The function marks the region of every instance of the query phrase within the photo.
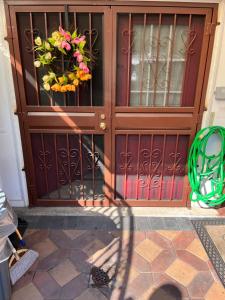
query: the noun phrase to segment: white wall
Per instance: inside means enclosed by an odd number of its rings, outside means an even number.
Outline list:
[[[10,62],[8,44],[4,39],[6,35],[6,25],[3,4],[4,1],[0,0],[0,84],[0,186],[6,193],[9,199],[14,206],[28,206],[28,201],[25,178],[25,174],[21,170],[23,167],[23,160],[18,122],[18,120],[14,113],[16,106]],[[214,91],[216,86],[225,86],[225,32],[224,28],[225,16],[225,0],[217,1],[212,1],[206,0],[198,2],[219,2],[219,20],[222,24],[217,27],[215,43],[208,87],[207,91],[206,102],[208,110],[204,115],[203,123],[203,127],[214,124],[225,126],[225,101],[221,101],[215,100]],[[185,2],[194,2],[185,0]]]
[[[3,5],[3,1],[0,0],[0,186],[5,192],[8,198],[14,206],[25,206],[28,204],[28,200],[26,188],[25,175],[21,170],[23,167],[23,160],[19,129],[18,120],[14,113],[16,105],[13,82],[9,54],[8,43],[3,39],[6,35],[6,25]]]

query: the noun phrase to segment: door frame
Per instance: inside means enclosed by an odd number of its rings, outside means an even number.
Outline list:
[[[64,1],[62,6],[62,1],[40,0],[36,1],[26,0],[6,0],[5,7],[7,26],[7,35],[6,39],[9,43],[13,78],[17,103],[17,109],[15,113],[18,117],[23,150],[24,164],[23,170],[26,174],[30,206],[52,206],[56,205],[69,206],[73,205],[98,206],[146,206],[146,203],[133,201],[128,201],[120,202],[114,199],[115,157],[115,137],[116,131],[112,120],[113,118],[112,114],[118,112],[126,112],[126,108],[115,107],[115,77],[116,47],[115,38],[116,34],[115,27],[115,18],[114,16],[117,11],[123,11],[131,10],[136,12],[141,11],[146,7],[153,9],[153,7],[160,9],[164,12],[182,11],[188,13],[199,10],[199,13],[207,10],[211,10],[211,17],[204,30],[204,40],[206,47],[202,47],[200,69],[198,78],[201,77],[202,84],[197,86],[196,96],[199,100],[198,107],[194,112],[194,116],[197,126],[190,132],[190,145],[194,137],[196,130],[200,129],[204,110],[205,110],[205,99],[209,74],[212,55],[215,29],[217,24],[218,4],[206,3],[155,2],[137,1],[95,1],[94,6],[92,1]],[[34,112],[61,111],[60,107],[27,107],[23,100],[25,97],[21,68],[18,64],[19,50],[15,41],[15,37],[17,34],[17,29],[15,21],[12,16],[12,12],[18,9],[24,11],[24,6],[27,6],[27,11],[32,7],[31,11],[41,11],[41,5],[44,5],[44,11],[52,11],[52,7],[56,5],[63,10],[65,3],[71,7],[77,5],[82,11],[98,12],[101,7],[104,10],[108,10],[107,27],[107,37],[103,39],[104,45],[109,50],[105,52],[109,59],[107,59],[107,73],[103,68],[105,79],[105,93],[104,97],[106,112],[108,116],[107,124],[108,128],[107,139],[104,134],[105,150],[108,154],[105,163],[106,174],[105,177],[107,185],[106,192],[106,198],[103,202],[82,200],[77,201],[57,200],[46,201],[36,197],[34,171],[31,148],[28,112]],[[190,189],[187,176],[185,176],[185,184],[187,187],[184,192],[184,198],[180,205],[176,202],[173,206],[190,206],[190,201],[188,201],[188,196]],[[85,108],[81,107],[77,109],[70,107],[63,107],[63,111],[68,112],[85,112]],[[162,112],[164,108],[151,108],[151,112]],[[178,112],[190,112],[190,108],[179,108]],[[146,111],[146,108],[140,108],[139,111]],[[167,112],[175,110],[168,108]],[[153,132],[159,133],[162,131],[158,130]],[[95,133],[102,133],[102,131],[95,131]],[[99,110],[98,115],[103,111]],[[112,56],[112,64],[110,59]],[[156,206],[160,206],[158,202]]]

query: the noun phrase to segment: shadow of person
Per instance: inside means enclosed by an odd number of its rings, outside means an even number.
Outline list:
[[[178,287],[172,284],[164,284],[155,290],[151,296],[150,294],[149,300],[182,300],[182,294]]]

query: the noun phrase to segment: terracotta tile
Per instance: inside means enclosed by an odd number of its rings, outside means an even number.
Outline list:
[[[166,270],[173,262],[176,258],[176,256],[173,249],[165,249],[158,255],[154,261],[152,261],[151,266],[151,271],[154,272],[161,272]]]
[[[188,290],[191,297],[195,298],[200,297],[204,297],[207,292],[214,281],[210,272],[209,271],[207,272],[199,272],[192,281],[188,287]]]
[[[138,277],[133,280],[132,283],[127,286],[126,295],[125,299],[142,299],[142,295],[148,290],[149,290],[149,287],[152,286],[153,282],[153,278],[151,273],[141,273]]]
[[[76,299],[76,297],[80,296],[88,287],[88,281],[89,277],[87,275],[81,274],[67,284],[65,285],[61,288],[60,299],[64,299],[62,300],[69,299]]]
[[[86,232],[84,231],[86,230],[74,230],[71,229],[67,230],[63,230],[64,233],[72,240],[76,239],[77,238]]]
[[[35,244],[32,248],[34,250],[38,252],[39,254],[40,259],[42,259],[46,257],[58,249],[54,243],[48,238],[44,240],[43,240],[40,242]]]
[[[208,262],[209,258],[203,246],[202,245],[200,240],[196,238],[189,244],[189,246],[185,249],[187,250],[193,254],[197,256],[201,259]]]
[[[176,230],[178,231],[166,230],[158,230],[157,232],[165,238],[171,241],[177,237],[180,233],[180,231]]]
[[[146,233],[142,231],[134,231],[125,230],[122,234],[121,239],[123,242],[123,244],[127,244],[131,246],[135,247],[141,242],[146,239]]]
[[[192,231],[180,231],[180,232],[177,237],[175,237],[172,241],[172,243],[176,249],[186,249],[193,240],[194,240],[195,236],[194,232]]]
[[[185,250],[177,250],[176,252],[178,257],[182,260],[196,269],[196,270],[201,271],[208,271],[208,266],[207,262],[204,262],[204,261],[200,259],[196,256]]]
[[[79,296],[74,299],[75,300],[98,300],[96,299],[101,300],[105,300],[107,299],[98,289],[94,288],[89,288],[87,289]]]
[[[60,288],[61,288],[53,278],[45,271],[37,271],[33,279],[33,281],[34,285],[38,288],[39,292],[43,295],[44,298],[52,299],[56,299],[59,297],[60,293]]]
[[[26,244],[28,247],[32,247],[37,243],[39,243],[47,238],[48,238],[49,232],[49,230],[35,230],[34,233],[32,233],[27,236],[26,236],[25,240]]]
[[[149,262],[151,262],[159,255],[162,250],[163,249],[156,244],[150,240],[148,239],[146,239],[140,243],[135,249],[136,252]]]
[[[187,288],[181,284],[177,281],[172,278],[165,273],[161,272],[163,273],[152,273],[154,282],[154,287],[156,288],[167,285],[171,285],[176,287],[181,291],[182,297],[181,299],[189,298],[189,294]]]
[[[34,283],[29,283],[29,284],[13,293],[12,298],[11,300],[43,300],[43,298],[39,291],[38,290],[33,284]]]
[[[136,268],[139,272],[150,272],[151,269],[150,264],[150,263],[137,253],[134,250],[133,254],[132,252],[131,265]]]
[[[56,281],[60,286],[63,286],[79,275],[79,273],[76,269],[72,262],[68,259],[66,259],[48,272],[50,273],[50,274]]]
[[[57,265],[59,264],[59,262],[63,260],[70,255],[70,250],[68,249],[57,249],[57,250],[41,260],[38,265],[38,270],[47,271],[53,268]]]
[[[176,259],[169,267],[166,271],[167,276],[168,275],[180,283],[185,286],[188,286],[195,276],[196,276],[197,272],[193,267],[183,261],[179,259]]]
[[[164,249],[168,249],[172,247],[172,245],[170,241],[169,241],[164,237],[157,232],[155,231],[150,231],[146,233],[146,237],[150,240],[152,241],[159,246]]]
[[[91,265],[92,264],[88,263],[88,256],[82,250],[78,249],[72,249],[71,251],[70,249],[70,253],[69,257],[70,259],[73,263],[77,271],[82,272],[90,273],[88,272],[90,272]]]
[[[208,261],[207,263],[210,271],[214,280],[215,281],[220,282],[220,280],[213,265],[211,261]]]
[[[205,300],[224,300],[225,298],[225,290],[221,283],[215,282],[214,282],[208,291],[205,297]]]
[[[93,255],[95,255],[96,252],[105,247],[105,244],[99,240],[97,239],[95,239],[93,240],[82,249],[87,255],[89,257]]]
[[[119,284],[123,284],[125,280],[127,284],[130,284],[134,279],[138,277],[140,273],[134,268],[132,267],[128,267],[130,268],[120,268],[118,271],[118,275],[117,273],[116,279]]]
[[[61,230],[55,230],[51,229],[49,232],[49,237],[55,244],[59,248],[68,249],[73,248],[73,246],[72,242],[74,242],[77,240],[72,240]]]

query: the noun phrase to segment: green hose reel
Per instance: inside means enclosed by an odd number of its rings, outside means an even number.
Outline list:
[[[225,162],[225,128],[220,126],[213,126],[211,127],[205,128],[199,131],[196,136],[190,149],[188,159],[188,176],[190,184],[192,191],[190,195],[191,201],[201,201],[212,207],[222,204],[225,200],[225,194],[223,193],[224,187],[225,172],[224,168]],[[210,146],[216,146],[220,148],[219,150],[214,150],[210,152]],[[213,143],[213,138],[218,140]]]

